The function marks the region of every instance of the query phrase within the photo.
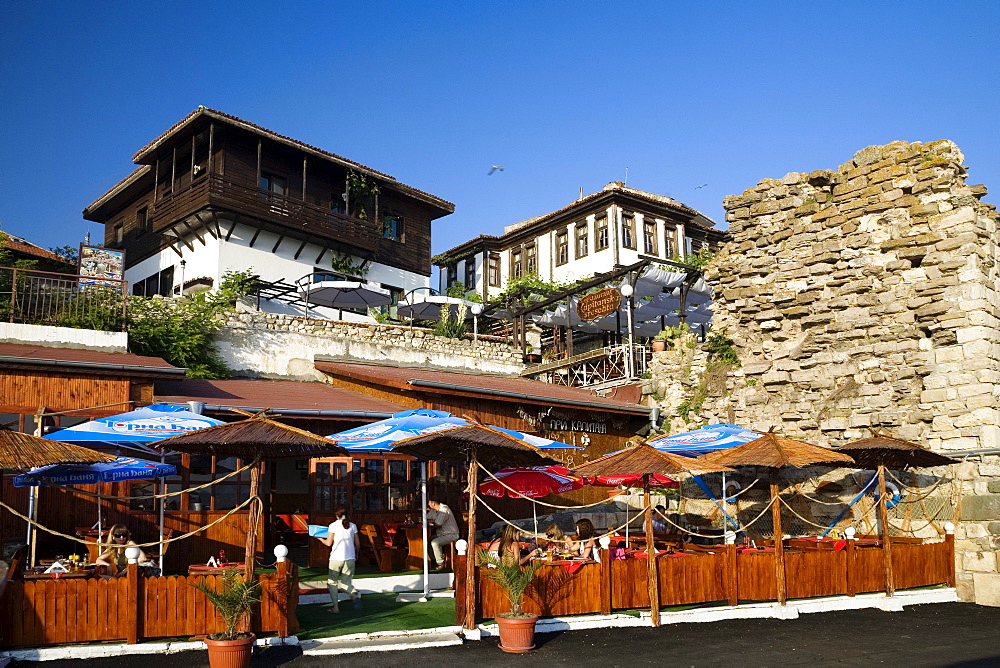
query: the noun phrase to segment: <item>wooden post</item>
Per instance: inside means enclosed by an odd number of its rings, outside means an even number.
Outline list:
[[[600,570],[601,586],[600,611],[602,615],[610,615],[612,608],[612,567],[610,554],[610,550],[601,548],[600,551]]]
[[[882,543],[883,566],[885,582],[885,591],[887,596],[894,596],[894,582],[892,566],[891,543],[891,538],[889,534],[888,519],[887,514],[888,510],[885,480],[885,466],[880,464],[877,472],[878,476],[880,516],[880,534]]]
[[[727,556],[725,580],[728,602],[730,606],[738,606],[738,556],[735,543],[726,544],[726,552]]]
[[[289,588],[292,583],[290,575],[290,562],[285,558],[281,558],[277,563],[277,567],[275,596],[275,600],[279,615],[277,632],[278,636],[284,638],[289,636]]]
[[[777,476],[778,472],[776,468],[772,468],[770,472],[770,490],[771,494],[774,544],[776,588],[777,598],[780,605],[786,605],[786,586],[783,544],[783,534]]]
[[[455,620],[457,625],[465,625],[466,596],[465,583],[466,572],[467,554],[459,554],[456,552],[452,566],[454,576],[453,585],[455,593]]]
[[[138,643],[140,625],[143,617],[140,607],[141,599],[139,588],[138,563],[129,562],[126,567],[126,583],[125,626],[126,640],[129,645]]]
[[[856,595],[856,561],[855,540],[852,535],[846,539],[845,558],[846,567],[845,568],[845,591],[847,596],[852,597]]]
[[[250,469],[250,486],[249,493],[251,501],[248,505],[248,528],[245,547],[245,566],[244,577],[249,582],[254,574],[258,526],[261,515],[260,509],[259,486],[262,464],[258,459]]]
[[[648,589],[650,602],[652,626],[656,627],[660,625],[660,606],[658,570],[656,556],[656,551],[652,521],[652,512],[649,487],[649,474],[643,475],[644,490],[645,518],[645,526],[648,578]]]
[[[465,622],[464,627],[471,630],[475,629],[476,617],[476,585],[475,570],[478,551],[478,546],[476,542],[476,503],[478,488],[478,464],[476,447],[474,446],[470,449],[468,478],[469,484],[469,511],[467,536],[468,543],[466,559],[465,594]]]
[[[955,540],[954,531],[954,525],[949,522],[946,526],[946,532],[945,541],[947,546],[948,580],[947,582],[948,586],[954,588],[956,584]]]

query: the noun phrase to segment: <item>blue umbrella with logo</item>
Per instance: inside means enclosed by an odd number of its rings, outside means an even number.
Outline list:
[[[224,423],[179,406],[160,403],[143,407],[121,414],[93,420],[45,435],[48,439],[89,446],[100,445],[130,449],[160,455],[161,461],[165,454],[148,446],[169,437]],[[163,537],[164,504],[160,502],[160,541]],[[161,477],[175,473],[168,473],[149,477]],[[99,516],[98,527],[99,532],[101,523]]]
[[[415,409],[396,413],[390,418],[327,436],[330,440],[352,452],[389,452],[397,441],[416,436],[421,436],[456,427],[471,426],[471,422],[447,412],[428,409]],[[428,542],[426,509],[427,503],[426,462],[421,462],[421,475],[422,515],[424,553],[424,599],[429,595],[428,584],[429,579],[427,549]],[[583,449],[576,446],[513,430],[491,427],[523,441],[539,449]],[[310,525],[310,536],[323,537],[327,532],[327,527]]]
[[[56,464],[33,469],[26,473],[15,476],[13,481],[15,487],[22,487],[46,484],[71,485],[87,485],[105,482],[116,482],[149,479],[176,475],[176,466],[169,464],[144,460],[128,457],[118,457],[114,462],[87,464]]]
[[[662,451],[689,457],[695,457],[743,444],[761,437],[762,433],[728,423],[719,423],[712,425],[707,425],[692,431],[656,438],[646,442],[651,446]],[[691,477],[711,499],[719,504],[720,509],[728,522],[735,528],[737,524],[726,512],[722,504],[718,502],[701,477],[696,475]],[[727,497],[725,472],[722,476],[722,499]]]

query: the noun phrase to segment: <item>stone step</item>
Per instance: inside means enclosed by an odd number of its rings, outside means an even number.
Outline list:
[[[455,633],[442,632],[410,635],[398,635],[385,637],[367,638],[331,639],[319,641],[303,641],[301,645],[304,655],[325,655],[346,654],[362,652],[393,651],[431,647],[439,647],[463,644],[462,638]]]

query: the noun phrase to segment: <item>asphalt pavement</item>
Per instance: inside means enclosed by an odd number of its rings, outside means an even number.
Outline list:
[[[419,666],[437,664],[456,666],[550,666],[557,665],[616,666],[667,664],[674,666],[813,666],[879,664],[915,668],[921,666],[1000,666],[1000,609],[965,603],[915,605],[900,613],[865,610],[810,614],[791,620],[762,619],[668,625],[660,628],[605,629],[536,635],[537,649],[524,655],[511,655],[498,650],[496,638],[467,642],[460,646],[332,656],[304,656],[297,647],[271,647],[253,656],[254,668],[304,668],[342,664],[354,666]],[[59,668],[72,665],[78,668],[198,668],[208,665],[206,653],[194,651],[171,655],[141,655],[82,661],[50,661],[36,668]],[[37,664],[15,661],[11,666],[26,668]]]

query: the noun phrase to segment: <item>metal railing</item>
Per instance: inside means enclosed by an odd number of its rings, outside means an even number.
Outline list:
[[[107,331],[124,331],[126,326],[126,308],[127,282],[123,280],[91,277],[11,267],[0,267],[0,320],[14,323],[47,325]]]
[[[625,382],[641,378],[646,371],[651,357],[651,350],[648,346],[623,344],[598,349],[577,355],[571,358],[553,361],[526,368],[521,373],[522,377],[542,379],[550,383],[576,387],[589,387],[614,383],[618,381]]]

